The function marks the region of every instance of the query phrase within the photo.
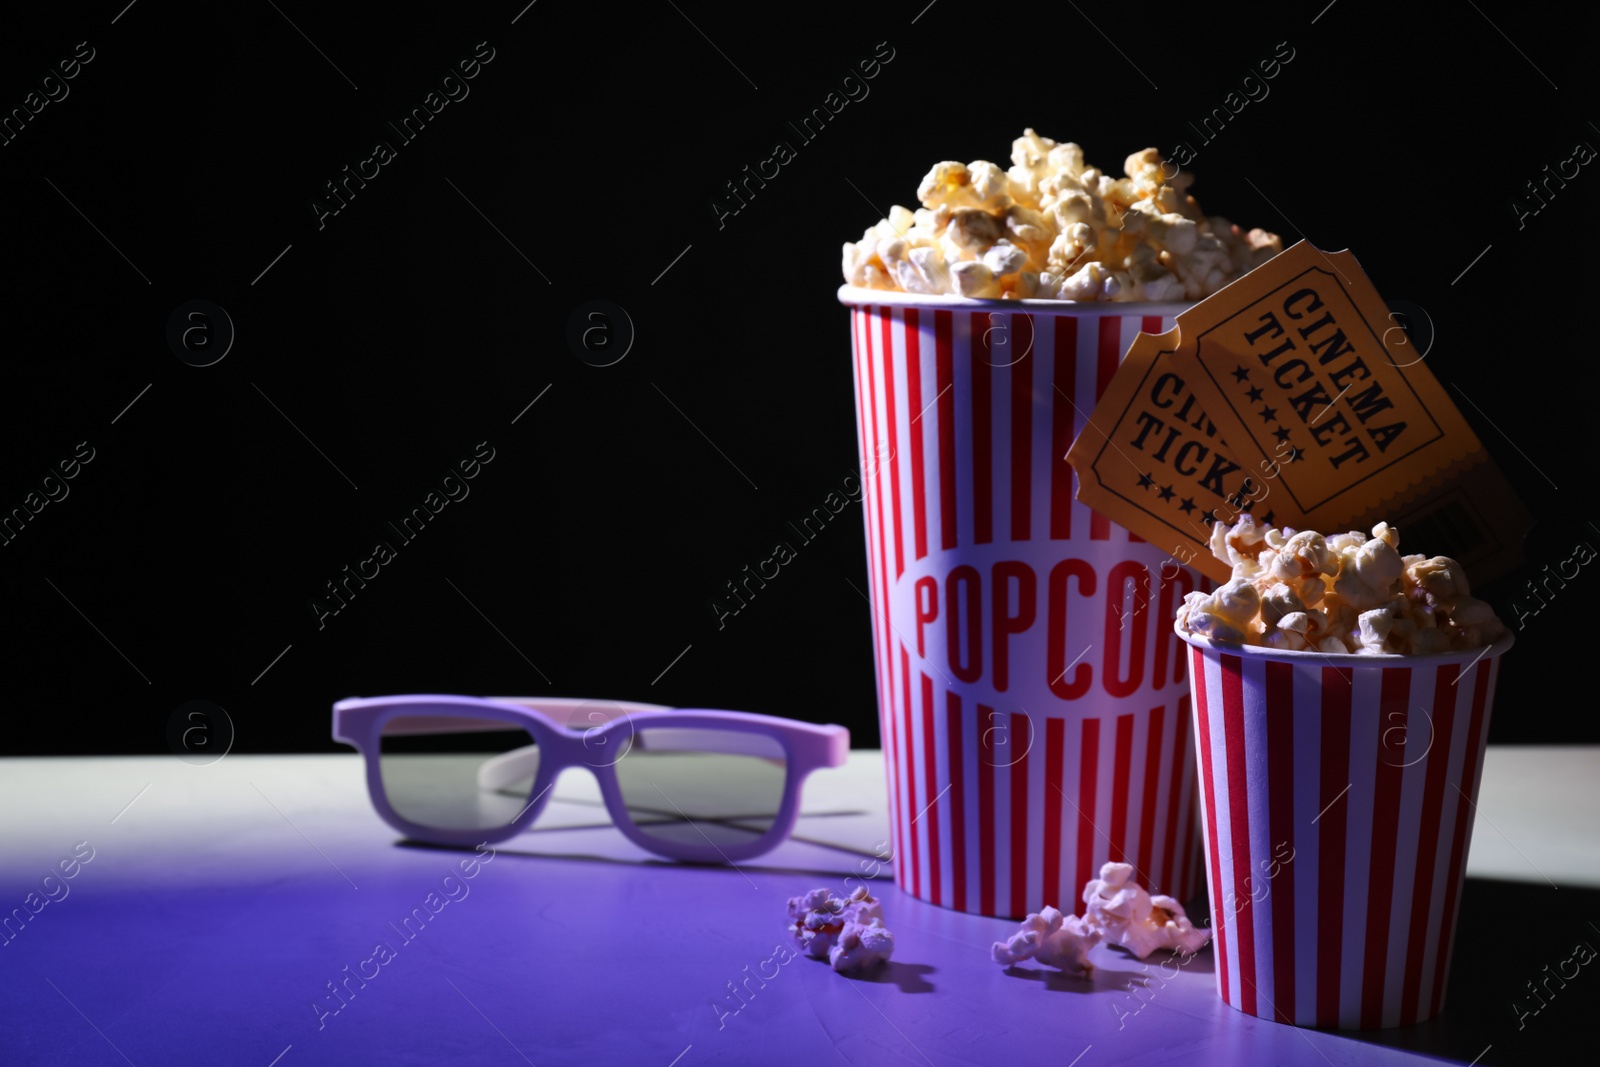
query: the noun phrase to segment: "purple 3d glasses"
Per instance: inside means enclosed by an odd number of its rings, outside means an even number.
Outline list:
[[[849,748],[849,731],[840,725],[814,725],[775,717],[719,710],[675,709],[640,703],[552,698],[478,698],[443,694],[342,699],[333,706],[333,737],[363,753],[371,801],[385,821],[415,841],[463,845],[505,840],[537,820],[561,771],[578,766],[593,772],[612,820],[635,845],[670,858],[704,863],[731,862],[770,851],[793,830],[803,781],[814,769],[842,766]]]

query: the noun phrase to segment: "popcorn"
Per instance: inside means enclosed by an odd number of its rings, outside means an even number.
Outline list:
[[[1210,546],[1214,555],[1236,568],[1245,560],[1255,563],[1269,544],[1266,539],[1267,528],[1258,523],[1247,513],[1231,528],[1219,523],[1213,525]]]
[[[1165,949],[1191,955],[1205,945],[1211,935],[1209,929],[1196,929],[1188,919],[1182,905],[1172,898],[1164,895],[1153,896],[1130,880],[1134,870],[1131,864],[1108,862],[1101,867],[1100,878],[1090,880],[1084,888],[1083,899],[1088,906],[1085,921],[1090,928],[1100,932],[1109,941],[1127,948],[1141,960],[1157,949]]]
[[[983,254],[982,263],[996,276],[1016,273],[1025,265],[1027,258],[1026,253],[1008,240],[1000,239]]]
[[[1258,228],[1244,232],[1223,217],[1206,217],[1186,191],[1192,178],[1181,172],[1167,179],[1159,152],[1150,147],[1124,160],[1124,177],[1114,178],[1085,163],[1081,147],[1070,142],[1059,144],[1028,129],[1013,143],[1009,170],[987,161],[937,163],[922,179],[917,194],[922,208],[913,212],[897,205],[858,242],[845,244],[842,265],[845,281],[862,288],[985,298],[1036,298],[1082,301],[1191,301],[1211,294],[1282,250],[1281,238]]]
[[[1304,616],[1307,609],[1300,596],[1287,583],[1277,582],[1261,593],[1259,614],[1265,630],[1269,631],[1290,615],[1297,614]]]
[[[1089,976],[1094,969],[1087,952],[1102,940],[1102,932],[1088,926],[1083,919],[1064,914],[1055,907],[1047,906],[1039,913],[1030,913],[1022,923],[1019,930],[1005,941],[994,943],[991,950],[994,961],[1004,966],[1010,966],[1031,958],[1071,975]]]
[[[835,971],[842,972],[862,969],[877,963],[887,961],[892,954],[894,943],[892,934],[880,923],[869,924],[849,923],[841,933],[837,943],[830,951],[829,960]]]
[[[1062,282],[1059,291],[1059,299],[1079,301],[1094,301],[1103,298],[1110,299],[1123,288],[1122,283],[1098,262],[1090,262]]]
[[[894,942],[892,933],[884,926],[881,902],[872,897],[865,886],[858,886],[847,900],[835,897],[826,889],[816,889],[788,900],[788,914],[791,932],[799,948],[813,958],[828,960],[835,970],[841,972],[860,969],[891,958]]]
[[[1406,593],[1408,597],[1435,609],[1460,598],[1468,597],[1470,590],[1465,576],[1458,562],[1444,557],[1425,558],[1420,556],[1408,556],[1403,558]]]
[[[1384,652],[1396,620],[1403,617],[1388,605],[1364,612],[1359,617],[1359,635],[1360,651],[1377,654]]]
[[[1399,555],[1389,541],[1379,535],[1379,530],[1386,530],[1398,543],[1398,533],[1381,522],[1374,530],[1374,537],[1360,546],[1340,553],[1340,567],[1333,588],[1343,602],[1360,611],[1371,609],[1387,600],[1391,588],[1401,576],[1404,566]]]
[[[1380,521],[1367,536],[1356,530],[1332,535],[1265,527],[1245,513],[1232,527],[1215,522],[1209,544],[1215,557],[1231,566],[1234,578],[1211,593],[1190,592],[1178,610],[1174,628],[1224,644],[1249,644],[1294,651],[1418,655],[1475,648],[1493,643],[1507,632],[1489,604],[1472,596],[1462,565],[1450,558],[1398,554],[1399,530]]]
[[[1323,575],[1336,575],[1340,573],[1337,563],[1343,556],[1335,554],[1328,546],[1322,535],[1312,531],[1295,532],[1284,530],[1287,539],[1276,545],[1269,543],[1273,550],[1271,557],[1265,561],[1265,567],[1272,577],[1279,580],[1290,580],[1300,583],[1317,580]]]
[[[964,208],[951,213],[943,235],[952,255],[958,257],[965,253],[981,254],[988,245],[999,240],[1005,230],[1004,221],[977,209]]]
[[[1259,610],[1259,593],[1248,578],[1237,577],[1210,593],[1197,591],[1188,593],[1179,608],[1177,622],[1180,627],[1224,643],[1245,643],[1245,630]]]
[[[979,262],[959,262],[953,265],[951,273],[954,278],[956,289],[960,295],[970,297],[999,297],[1000,291],[995,275],[986,264]]]

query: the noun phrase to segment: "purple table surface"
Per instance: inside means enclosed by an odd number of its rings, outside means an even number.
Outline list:
[[[1403,1064],[1471,1061],[1477,1044],[1481,1063],[1521,1062],[1542,1022],[1504,1009],[1490,1028],[1460,1004],[1471,953],[1458,948],[1450,1009],[1435,1023],[1379,1035],[1304,1030],[1242,1016],[1217,998],[1209,948],[1179,971],[1099,946],[1092,982],[1029,967],[1008,972],[989,960],[990,945],[1016,928],[1014,922],[964,915],[917,901],[885,878],[876,883],[897,945],[891,964],[853,979],[805,957],[786,958],[785,900],[818,885],[839,888],[888,834],[880,754],[856,751],[847,767],[814,776],[796,840],[738,869],[666,863],[636,849],[610,827],[587,774],[565,774],[545,820],[463,876],[463,852],[407,845],[370,810],[357,756],[232,756],[200,768],[170,758],[0,759],[0,917],[24,912],[0,932],[0,1064],[118,1065],[521,1064],[984,1064],[1026,1059],[1049,1064]],[[1590,818],[1581,839],[1513,839],[1532,892],[1552,893],[1527,867],[1550,865],[1563,880],[1562,905],[1591,899],[1599,855]],[[1539,822],[1501,793],[1485,792],[1483,808],[1512,826]],[[1596,750],[1577,750],[1587,812],[1594,812]],[[1513,862],[1480,818],[1476,837],[1489,864]],[[1551,796],[1552,760],[1529,759],[1525,771]],[[1539,968],[1500,977],[1508,1003]],[[73,878],[44,883],[45,875],[77,848]],[[1581,1025],[1585,1006],[1572,1001],[1565,1012]]]

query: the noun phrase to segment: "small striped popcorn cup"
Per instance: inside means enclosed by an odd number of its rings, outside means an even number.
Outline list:
[[[1080,503],[1065,454],[1139,331],[1165,332],[1185,305],[979,300],[846,288],[839,299],[850,308],[881,734],[886,757],[895,873],[900,888],[930,903],[988,916],[1019,917],[1049,905],[1082,913],[1081,888],[1109,860],[1134,864],[1140,884],[1184,900],[1198,892],[1201,865],[1195,762],[1183,652],[1170,623],[1186,592],[1214,587],[1209,580]]]
[[[1435,1016],[1443,1005],[1495,685],[1509,635],[1489,647],[1434,655],[1360,656],[1212,645],[1205,637],[1184,634],[1188,646],[1219,996],[1241,1012],[1302,1026],[1372,1029],[1409,1025]]]

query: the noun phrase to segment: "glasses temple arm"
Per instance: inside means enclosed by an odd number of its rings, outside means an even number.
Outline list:
[[[480,765],[477,771],[477,784],[481,791],[498,791],[524,778],[532,778],[537,771],[539,759],[539,747],[535,744],[520,747],[489,759]]]

